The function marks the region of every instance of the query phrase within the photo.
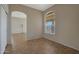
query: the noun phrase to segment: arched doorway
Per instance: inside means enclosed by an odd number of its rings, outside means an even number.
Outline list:
[[[17,11],[13,11],[11,14],[11,28],[12,40],[12,44],[15,49],[17,49],[17,47],[20,47],[21,49],[20,43],[22,46],[22,42],[23,44],[27,39],[27,15],[25,13]]]

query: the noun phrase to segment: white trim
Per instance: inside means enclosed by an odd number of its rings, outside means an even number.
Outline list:
[[[54,21],[54,32],[52,33],[46,32],[45,29],[46,28],[45,25],[46,20],[46,16],[49,16],[54,14],[55,15],[56,15],[54,11],[51,11],[47,12],[44,16],[44,33],[52,35],[55,35],[55,20]],[[52,12],[54,13],[52,14],[47,15],[48,13]]]

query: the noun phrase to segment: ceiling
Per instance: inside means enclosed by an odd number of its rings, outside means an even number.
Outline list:
[[[26,6],[39,10],[43,11],[53,6],[55,4],[23,4]]]

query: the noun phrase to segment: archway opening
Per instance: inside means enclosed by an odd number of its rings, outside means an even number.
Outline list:
[[[27,15],[25,13],[17,11],[13,11],[11,15],[11,29],[12,39],[12,43],[13,47],[17,49],[17,45],[19,47],[20,45],[20,49],[21,48],[20,44],[21,46],[23,42],[24,43],[27,39]]]

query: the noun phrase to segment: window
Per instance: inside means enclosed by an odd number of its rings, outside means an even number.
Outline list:
[[[44,28],[44,32],[48,34],[55,34],[55,13],[53,12],[49,12],[45,15]]]

